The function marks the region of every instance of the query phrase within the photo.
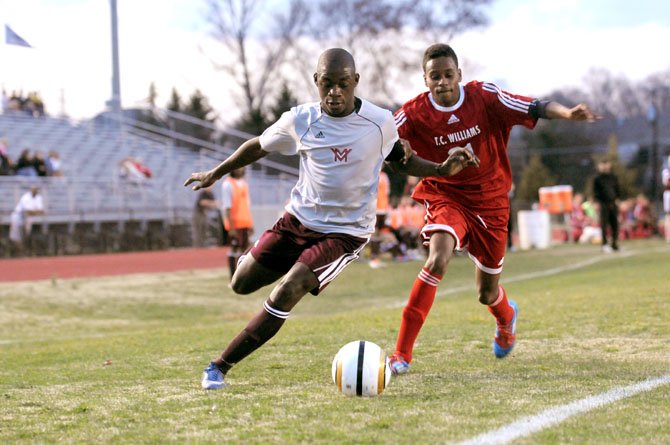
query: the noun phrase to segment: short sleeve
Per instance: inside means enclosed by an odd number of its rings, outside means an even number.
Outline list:
[[[403,107],[402,107],[396,111],[394,115],[395,123],[396,128],[400,138],[405,139],[410,139],[413,134],[413,128],[412,123]]]
[[[496,84],[483,82],[481,85],[483,96],[489,110],[494,110],[496,117],[503,122],[509,127],[516,125],[522,125],[528,128],[534,128],[537,122],[537,118],[530,116],[530,106],[534,99],[526,96],[510,93],[501,89]]]
[[[292,155],[297,154],[297,144],[298,138],[295,132],[295,112],[293,108],[291,110],[284,112],[278,121],[266,129],[262,134],[259,139],[261,147],[264,151],[280,153],[286,155]]]
[[[398,130],[397,130],[393,115],[388,111],[388,118],[385,119],[382,125],[382,136],[383,140],[382,145],[382,149],[384,157],[387,157],[391,152],[395,143],[399,139]]]

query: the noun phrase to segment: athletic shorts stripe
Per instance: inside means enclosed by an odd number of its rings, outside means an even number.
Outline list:
[[[361,250],[366,246],[364,245],[352,253],[343,255],[335,261],[314,271],[317,275],[320,284],[320,288],[322,288],[328,283],[338,276],[344,269],[347,265],[359,258]],[[326,270],[321,273],[317,273],[320,271],[325,268]]]
[[[446,232],[452,235],[456,241],[456,245],[455,250],[462,250],[461,241],[454,228],[450,226],[441,224],[428,224],[423,227],[421,231],[421,235],[423,239],[423,245],[429,245],[430,240],[430,236],[435,232]]]

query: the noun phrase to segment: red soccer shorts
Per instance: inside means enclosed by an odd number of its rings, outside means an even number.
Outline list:
[[[498,274],[502,272],[504,258],[507,242],[507,215],[488,215],[482,216],[453,202],[447,201],[426,201],[426,223],[421,232],[424,245],[428,245],[432,233],[439,232],[446,232],[452,235],[456,241],[456,250],[462,250],[466,249],[468,254],[477,267],[484,272],[491,274]]]

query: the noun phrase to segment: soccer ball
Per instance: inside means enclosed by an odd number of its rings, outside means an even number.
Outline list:
[[[382,393],[389,382],[391,377],[391,372],[387,355],[377,344],[369,341],[360,340],[351,342],[343,346],[334,357],[332,364],[332,377],[334,382],[343,394],[351,396],[376,396]]]

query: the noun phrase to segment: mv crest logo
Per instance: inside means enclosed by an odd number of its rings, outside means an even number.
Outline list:
[[[341,149],[335,148],[331,148],[332,153],[333,151],[334,157],[334,161],[337,162],[348,162],[348,154],[353,150],[350,148],[344,148],[340,150]]]

